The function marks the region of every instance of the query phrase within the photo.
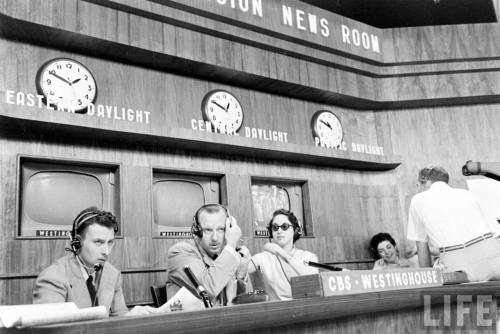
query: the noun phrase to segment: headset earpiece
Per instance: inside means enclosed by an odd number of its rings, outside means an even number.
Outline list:
[[[297,228],[294,229],[294,236],[293,238],[294,242],[300,239],[300,238],[303,234],[302,230],[302,226],[299,224]]]
[[[80,236],[79,235],[75,235],[77,236],[71,237],[70,245],[74,253],[77,253],[78,251],[82,246],[82,240]]]
[[[93,211],[88,212],[80,213],[74,220],[71,232],[70,239],[71,239],[70,244],[71,250],[76,254],[78,251],[82,246],[82,241],[81,237],[77,233],[78,228],[80,227],[82,223],[81,221],[85,222],[88,219],[84,219],[85,216],[89,216],[90,215],[94,216],[96,213]]]
[[[193,223],[191,227],[191,232],[193,236],[196,236],[201,239],[202,237],[202,232],[201,227],[198,221],[197,216],[196,214],[193,218]]]

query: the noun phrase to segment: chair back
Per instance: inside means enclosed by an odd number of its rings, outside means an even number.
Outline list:
[[[163,305],[168,299],[167,298],[167,290],[166,285],[162,285],[160,286],[151,286],[150,288],[153,301],[155,307],[159,307]]]

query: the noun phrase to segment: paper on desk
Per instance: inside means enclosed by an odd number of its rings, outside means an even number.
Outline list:
[[[160,307],[158,308],[159,312],[183,311],[187,311],[200,310],[205,308],[203,302],[195,296],[187,289],[183,286],[176,294]]]
[[[34,304],[22,305],[0,306],[0,328],[3,327],[9,328],[14,326],[19,328],[50,324],[77,321],[96,319],[107,317],[106,307],[102,306],[80,309],[73,303],[51,303],[49,304]]]

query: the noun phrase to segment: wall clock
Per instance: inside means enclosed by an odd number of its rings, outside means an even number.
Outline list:
[[[49,61],[42,65],[38,71],[36,77],[36,86],[38,94],[44,95],[44,103],[57,109],[82,113],[86,112],[87,106],[95,101],[97,93],[97,88],[95,79],[89,69],[79,62],[68,58],[57,58]]]
[[[243,121],[243,111],[240,103],[236,97],[227,91],[221,90],[214,90],[207,93],[203,99],[202,104],[202,111],[204,119],[210,122],[216,130],[222,133],[234,134],[241,128]]]
[[[339,119],[336,115],[329,111],[325,110],[319,110],[313,116],[311,125],[312,127],[313,136],[318,138],[321,146],[325,146],[331,148],[341,147],[343,136],[343,130],[342,125]]]

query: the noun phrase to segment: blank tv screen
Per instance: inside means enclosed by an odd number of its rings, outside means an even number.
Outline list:
[[[154,222],[159,225],[160,230],[166,228],[177,230],[185,230],[186,227],[190,227],[192,222],[192,218],[197,209],[205,203],[205,198],[203,188],[200,184],[185,180],[164,180],[153,183],[153,192]]]
[[[114,182],[114,172],[108,168],[67,165],[52,163],[30,162],[22,162],[22,169],[20,193],[20,236],[50,237],[66,237],[71,229],[73,221],[77,214],[86,208],[92,206],[113,212],[115,211],[116,188]]]
[[[202,206],[208,203],[220,203],[220,193],[219,178],[215,176],[185,173],[181,173],[158,171],[153,171],[152,197],[153,215],[153,230],[156,236],[176,238],[191,238],[191,228],[195,212]]]
[[[72,225],[73,219],[82,209],[90,206],[103,207],[103,192],[101,183],[95,176],[69,172],[55,172],[41,172],[33,175],[28,181],[25,187],[23,202],[25,206],[25,212],[28,218],[35,222],[46,225],[56,225],[65,228]]]

